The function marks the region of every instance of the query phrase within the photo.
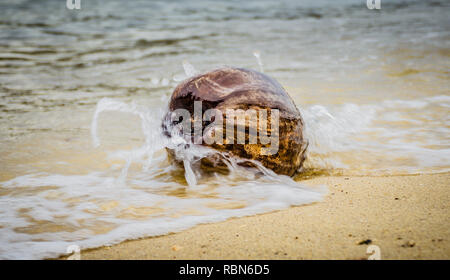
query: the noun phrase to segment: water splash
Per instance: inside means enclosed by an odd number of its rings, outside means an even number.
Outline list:
[[[265,168],[258,162],[254,162],[255,168],[245,168],[239,165],[241,159],[220,154],[230,170],[229,174],[211,174],[201,171],[198,167],[200,158],[215,151],[198,145],[186,145],[185,139],[174,137],[169,140],[161,134],[161,124],[168,100],[163,99],[159,108],[150,108],[106,98],[99,101],[93,117],[91,130],[93,143],[97,148],[91,152],[108,153],[103,161],[114,160],[115,165],[106,165],[103,169],[74,175],[41,172],[17,177],[0,183],[2,191],[12,194],[0,196],[0,213],[2,220],[0,247],[0,258],[36,258],[55,257],[66,252],[66,247],[77,243],[82,249],[117,243],[124,240],[175,232],[203,223],[222,221],[229,218],[257,214],[312,202],[320,200],[326,192],[326,187],[308,187],[285,176],[280,176]],[[386,100],[379,104],[356,105],[351,103],[335,106],[314,105],[301,109],[306,123],[305,134],[309,141],[307,168],[346,168],[355,170],[354,162],[346,162],[342,155],[361,156],[361,160],[356,163],[366,169],[359,174],[367,174],[368,170],[376,170],[377,162],[382,160],[386,168],[393,169],[396,165],[406,169],[406,174],[415,168],[448,166],[450,149],[446,148],[448,143],[439,143],[441,148],[435,149],[426,146],[433,144],[430,133],[448,133],[448,129],[439,121],[432,122],[434,112],[429,107],[448,111],[450,99],[444,95],[413,100]],[[141,147],[127,150],[103,150],[97,131],[102,121],[101,114],[128,114],[139,117],[145,140]],[[174,149],[177,157],[184,165],[184,169],[170,163],[165,148]],[[398,137],[399,132],[375,122],[386,122],[390,124],[401,121],[403,137]],[[68,161],[65,167],[76,170],[80,163]],[[117,127],[108,128],[110,135],[102,133],[102,137],[113,136]],[[407,118],[408,114],[420,114],[422,122],[417,117]],[[414,141],[420,136],[420,142],[407,142],[408,138]],[[399,163],[393,160],[396,156],[400,157]],[[412,123],[405,126],[405,119]],[[386,156],[385,150],[392,151]],[[52,230],[43,231],[47,227]]]
[[[204,173],[199,167],[199,159],[217,151],[198,145],[186,145],[185,140],[174,136],[170,138],[164,137],[161,130],[161,122],[165,113],[164,106],[159,109],[148,108],[107,98],[98,102],[93,118],[91,128],[92,141],[97,150],[101,150],[101,142],[97,133],[101,114],[127,113],[139,117],[145,141],[141,147],[129,150],[119,150],[109,151],[106,159],[121,160],[123,164],[119,172],[112,166],[103,170],[86,174],[70,175],[41,173],[22,176],[0,183],[3,190],[7,191],[19,188],[33,190],[43,188],[39,191],[34,191],[32,196],[25,195],[12,200],[7,196],[0,196],[0,213],[2,217],[0,258],[40,258],[55,257],[66,252],[68,246],[75,244],[83,249],[121,242],[125,240],[179,231],[201,223],[217,222],[233,217],[252,215],[317,201],[321,199],[326,191],[324,187],[311,188],[294,181],[289,177],[280,176],[265,168],[258,162],[254,162],[256,168],[246,168],[239,165],[240,159],[232,157],[225,153],[220,154],[230,169],[229,174]],[[170,164],[165,148],[174,149],[176,157],[184,163],[184,182],[174,174],[180,172],[180,167]],[[41,231],[46,226],[52,227],[52,231]],[[19,213],[26,213],[21,217]]]
[[[255,57],[257,61],[259,68],[260,72],[264,73],[263,64],[261,58],[260,51],[254,51],[253,54]]]
[[[198,74],[199,72],[195,69],[193,65],[191,65],[188,61],[184,60],[182,64],[183,66],[184,72],[185,70],[185,75],[188,77],[192,77]]]
[[[302,113],[305,120],[305,136],[309,142],[307,154],[306,168],[333,170],[344,170],[348,174],[368,175],[393,174],[410,174],[418,172],[444,172],[450,170],[450,141],[436,141],[441,135],[450,133],[450,128],[444,124],[445,118],[437,122],[437,112],[444,112],[450,105],[450,98],[443,96],[436,96],[410,100],[386,100],[377,104],[367,104],[363,105],[350,103],[332,106],[314,105],[303,108]]]

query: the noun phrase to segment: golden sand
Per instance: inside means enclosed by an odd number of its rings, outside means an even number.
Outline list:
[[[162,236],[124,242],[114,246],[82,251],[81,259],[366,259],[370,256],[366,252],[369,245],[379,246],[381,259],[450,259],[450,173],[443,174],[378,177],[319,177],[302,182],[311,185],[326,184],[329,188],[329,193],[322,202],[291,208],[284,210],[255,216],[233,219],[220,223],[200,225],[185,231]]]

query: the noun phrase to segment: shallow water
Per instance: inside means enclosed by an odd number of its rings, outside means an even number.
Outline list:
[[[169,163],[164,148],[167,144],[160,136],[161,119],[173,88],[186,77],[185,69],[191,63],[199,72],[226,65],[260,69],[280,82],[294,99],[306,122],[306,134],[310,142],[305,174],[376,175],[444,172],[450,170],[450,101],[449,88],[450,24],[447,1],[400,1],[393,4],[383,0],[381,11],[368,10],[364,1],[284,1],[280,2],[189,1],[108,1],[107,5],[94,1],[82,1],[82,10],[76,11],[66,10],[65,1],[15,1],[0,4],[0,225],[0,258],[35,258],[54,257],[65,252],[68,245],[77,244],[85,248],[115,243],[127,239],[178,231],[200,223],[219,221],[227,218],[265,212],[320,200],[324,192],[322,187],[306,187],[301,182],[305,175],[292,179],[268,173],[264,170],[253,171],[237,167],[231,174],[200,174],[190,156],[196,152],[186,153],[188,172]]]

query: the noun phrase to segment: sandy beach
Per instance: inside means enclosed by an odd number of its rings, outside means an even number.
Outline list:
[[[366,252],[369,245],[377,245],[380,249],[381,259],[450,259],[450,192],[449,188],[450,172],[441,174],[379,177],[317,177],[303,182],[311,186],[325,184],[329,187],[329,193],[322,202],[291,208],[285,210],[254,216],[233,219],[220,223],[200,225],[185,231],[162,236],[124,242],[120,244],[101,248],[85,250],[81,252],[81,259],[358,259],[366,259],[370,256]]]

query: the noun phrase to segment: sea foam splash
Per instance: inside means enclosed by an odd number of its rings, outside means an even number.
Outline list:
[[[183,230],[202,223],[218,222],[233,217],[238,217],[262,213],[318,201],[327,193],[324,186],[310,188],[288,177],[275,174],[256,162],[257,169],[250,169],[239,166],[237,158],[225,157],[231,171],[228,175],[203,173],[198,167],[199,157],[215,151],[201,146],[191,145],[185,150],[184,139],[163,137],[161,123],[168,101],[166,96],[157,109],[105,98],[98,102],[91,125],[92,143],[100,150],[108,153],[106,160],[111,160],[121,164],[110,165],[102,170],[85,174],[34,173],[1,182],[0,215],[2,223],[0,229],[0,259],[46,258],[55,257],[65,253],[68,246],[77,245],[84,249],[114,244],[129,239],[166,234]],[[449,96],[435,96],[408,100],[388,100],[375,104],[345,104],[333,106],[311,105],[301,109],[306,124],[305,133],[309,143],[306,168],[333,170],[342,170],[347,173],[355,172],[360,175],[375,173],[387,174],[397,169],[396,174],[409,174],[414,172],[445,171],[449,169],[450,143],[436,140],[440,134],[448,134],[450,128],[444,124],[450,120],[435,115],[449,110],[450,100]],[[145,141],[140,147],[126,150],[103,150],[101,138],[97,134],[99,117],[106,112],[135,115],[139,118]],[[178,149],[177,154],[184,162],[184,169],[169,163],[165,147]]]
[[[93,144],[101,149],[101,142],[97,134],[99,115],[106,111],[123,112],[139,116],[146,142],[141,147],[125,151],[115,151],[109,154],[109,158],[120,160],[124,163],[118,176],[111,170],[81,175],[70,175],[39,173],[22,176],[0,183],[3,190],[26,188],[33,192],[16,197],[0,196],[0,213],[2,218],[0,255],[1,259],[35,259],[56,257],[65,253],[69,245],[77,245],[84,249],[114,244],[129,239],[160,235],[183,230],[202,223],[218,222],[233,217],[239,217],[288,208],[293,205],[299,205],[319,201],[326,192],[326,187],[322,186],[312,188],[296,182],[289,177],[278,175],[254,161],[257,168],[245,168],[238,165],[239,159],[223,155],[231,172],[227,174],[203,174],[197,165],[201,156],[215,151],[198,145],[180,145],[183,139],[162,137],[161,124],[164,109],[154,110],[106,98],[99,101],[94,114],[91,128]],[[164,147],[178,148],[177,155],[184,161],[184,170],[169,163]],[[185,181],[175,174],[184,172]]]
[[[198,166],[200,157],[216,151],[197,145],[183,145],[185,140],[177,137],[167,138],[163,136],[161,123],[167,107],[167,97],[162,97],[158,108],[148,108],[132,102],[128,103],[108,98],[101,99],[98,103],[91,124],[92,143],[100,151],[107,152],[105,162],[109,160],[117,163],[101,170],[84,174],[33,173],[1,182],[0,211],[1,222],[0,233],[0,259],[35,259],[56,257],[65,253],[69,245],[78,245],[83,249],[115,244],[125,240],[160,235],[183,230],[199,224],[222,221],[232,217],[252,215],[319,201],[326,192],[326,187],[320,186],[311,188],[288,177],[278,175],[255,162],[256,168],[250,169],[239,166],[237,158],[223,156],[231,171],[228,175],[203,173]],[[436,115],[448,112],[450,101],[449,96],[435,96],[408,100],[388,100],[375,104],[310,105],[301,109],[305,122],[305,134],[309,142],[306,169],[342,170],[348,174],[355,172],[360,175],[375,174],[408,174],[416,172],[449,171],[450,143],[441,141],[441,135],[449,135],[448,116]],[[107,112],[133,115],[139,117],[145,141],[140,147],[126,150],[103,150],[101,138],[97,134],[100,116]],[[169,163],[165,147],[177,150],[177,155],[183,161],[184,169]],[[195,69],[185,63],[188,73],[196,73]],[[74,164],[68,161],[68,170]]]
[[[450,132],[449,119],[450,96],[432,96],[406,100],[387,100],[374,104],[356,104],[348,103],[334,106],[312,105],[302,110],[305,121],[305,135],[309,142],[307,160],[305,164],[306,168],[330,170],[343,170],[345,174],[371,175],[408,174],[446,172],[450,171],[450,140],[448,136]]]

